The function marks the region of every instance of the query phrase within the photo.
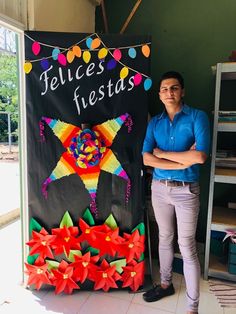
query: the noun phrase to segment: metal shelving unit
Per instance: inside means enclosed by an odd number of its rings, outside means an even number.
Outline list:
[[[207,234],[206,237],[205,260],[204,271],[204,278],[213,277],[227,280],[236,281],[236,275],[229,273],[227,269],[227,263],[223,263],[214,256],[210,254],[211,238],[211,231],[219,231],[223,232],[227,229],[236,229],[236,210],[228,208],[214,206],[214,195],[215,183],[236,184],[236,169],[216,168],[216,160],[217,141],[219,132],[236,132],[236,122],[219,122],[220,99],[221,89],[222,88],[221,84],[223,80],[236,80],[236,63],[232,63],[218,63],[216,69],[215,101],[213,137],[212,148],[212,159],[211,166],[210,183],[208,207]]]

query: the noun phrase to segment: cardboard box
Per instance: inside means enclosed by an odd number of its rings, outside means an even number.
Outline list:
[[[229,242],[231,243],[229,243],[229,247],[228,264],[228,272],[232,274],[236,274],[236,243]]]
[[[210,251],[211,254],[219,257],[226,256],[227,256],[227,246],[228,246],[227,242],[228,241],[224,242],[223,241],[225,234],[225,232],[215,231],[211,231]]]

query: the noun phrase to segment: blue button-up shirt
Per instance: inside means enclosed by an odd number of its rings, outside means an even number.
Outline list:
[[[166,111],[152,118],[149,122],[143,146],[143,153],[147,152],[152,153],[153,149],[157,147],[164,151],[169,151],[180,152],[189,150],[192,145],[196,142],[196,150],[205,152],[207,155],[209,152],[210,138],[209,121],[205,112],[188,106],[184,104],[181,111],[175,115],[173,121],[170,120],[166,112]],[[158,180],[163,179],[180,181],[197,182],[199,178],[199,164],[195,164],[188,168],[177,170],[167,170],[156,168],[154,168],[153,174],[153,178]]]

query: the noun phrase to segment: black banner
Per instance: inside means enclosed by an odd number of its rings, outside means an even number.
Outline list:
[[[27,141],[29,218],[34,218],[47,229],[57,227],[65,212],[68,211],[73,221],[77,222],[84,212],[90,206],[92,193],[84,183],[79,174],[72,171],[66,175],[57,173],[57,177],[46,182],[56,168],[56,167],[67,147],[63,144],[59,134],[65,126],[82,128],[85,123],[91,128],[109,121],[123,117],[120,127],[116,132],[109,148],[116,158],[127,175],[131,185],[127,195],[127,187],[128,179],[100,168],[95,200],[97,213],[95,219],[102,222],[112,213],[122,230],[130,230],[143,220],[143,210],[142,161],[141,150],[147,122],[148,105],[149,73],[150,60],[142,51],[142,47],[151,40],[148,36],[100,35],[96,37],[101,41],[100,46],[96,48],[98,43],[94,42],[94,48],[89,46],[95,37],[91,37],[87,34],[42,32],[26,32],[25,37],[26,65],[25,63],[26,79]],[[62,122],[61,129],[57,130],[55,124]],[[118,54],[115,60],[112,55],[116,49]],[[70,46],[72,53],[65,57]],[[73,46],[80,46],[81,51]]]

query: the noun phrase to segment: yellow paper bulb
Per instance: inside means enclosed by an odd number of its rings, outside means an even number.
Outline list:
[[[24,70],[26,74],[29,74],[32,69],[32,64],[29,62],[25,62],[24,66]]]
[[[73,46],[72,50],[75,56],[79,58],[81,57],[82,53],[81,48],[80,47],[76,45],[77,46]]]
[[[89,62],[91,58],[91,53],[90,52],[86,50],[86,51],[83,52],[83,59],[85,63],[89,63]]]
[[[127,67],[123,67],[120,72],[120,78],[123,79],[126,77],[127,77],[128,73],[129,73],[129,69]]]
[[[72,63],[75,57],[75,55],[73,51],[71,50],[70,49],[67,53],[67,55],[66,55],[68,63]]]
[[[109,51],[105,48],[101,48],[103,49],[100,49],[98,53],[98,57],[99,59],[103,59],[107,56],[108,52]]]
[[[92,42],[91,47],[93,49],[95,49],[99,47],[101,43],[101,40],[99,38],[95,38]]]
[[[144,45],[143,47],[142,45],[142,52],[144,56],[148,58],[150,54],[150,49],[148,45]]]

